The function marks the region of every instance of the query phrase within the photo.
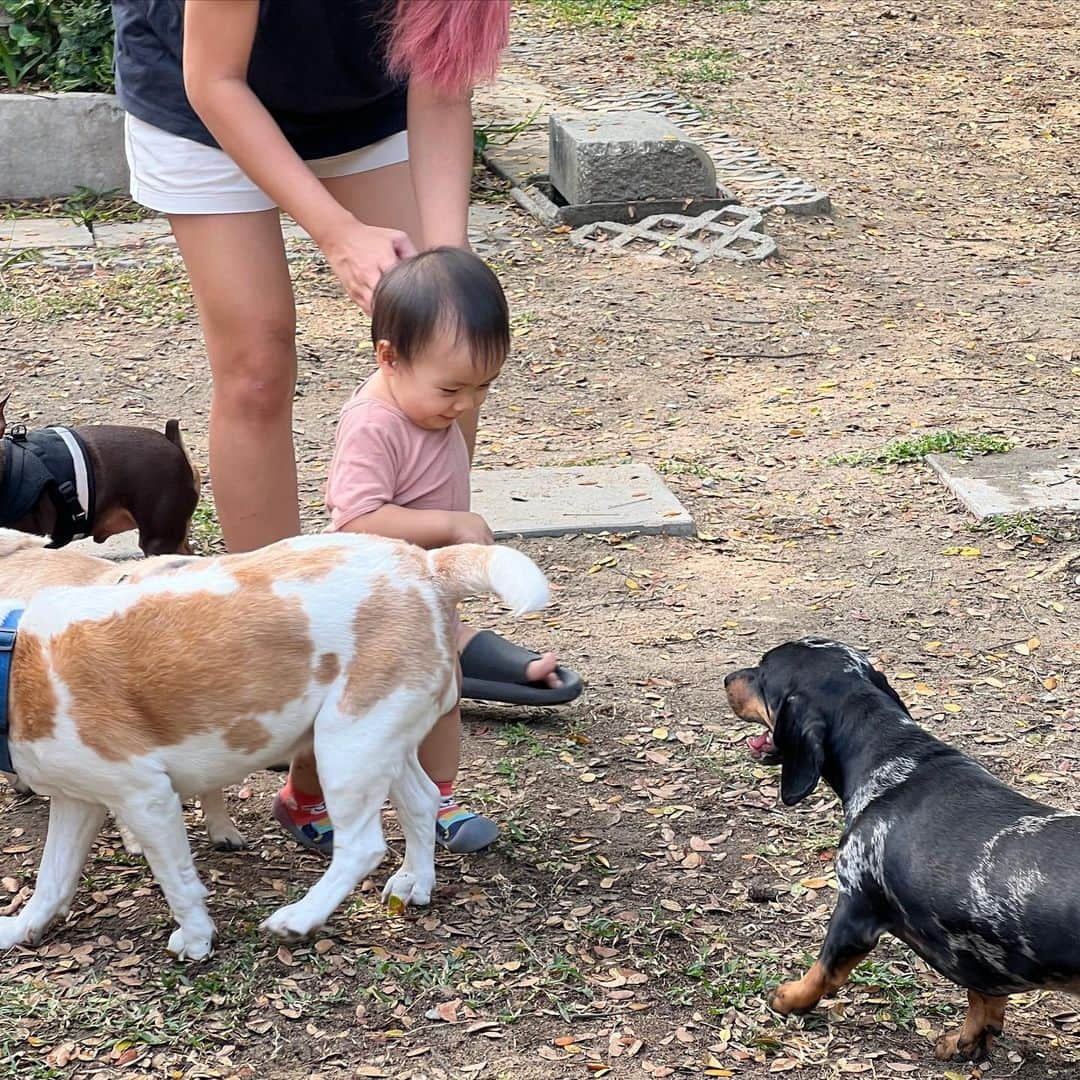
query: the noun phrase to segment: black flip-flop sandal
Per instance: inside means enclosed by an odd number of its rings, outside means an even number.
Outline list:
[[[494,632],[485,630],[477,633],[469,642],[460,655],[462,674],[461,696],[468,699],[511,704],[546,706],[567,703],[577,698],[583,691],[583,682],[577,672],[558,666],[554,671],[562,682],[562,686],[552,687],[543,682],[524,681],[528,664],[539,658],[540,654],[513,644]]]

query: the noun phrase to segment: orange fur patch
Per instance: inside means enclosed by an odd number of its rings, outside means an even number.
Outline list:
[[[54,730],[58,703],[41,638],[21,631],[17,637],[12,659],[9,694],[10,706],[10,731],[12,739],[30,741],[51,737]]]
[[[27,600],[38,590],[54,586],[99,584],[117,580],[123,572],[114,562],[72,551],[48,550],[36,546],[23,548],[0,558],[0,596]]]
[[[275,583],[288,582],[313,583],[319,581],[348,561],[349,551],[344,547],[328,547],[301,551],[282,544],[269,550],[265,549],[225,557],[222,564],[242,586],[270,589]]]
[[[342,701],[342,710],[358,717],[399,687],[418,689],[430,686],[433,692],[446,682],[448,672],[439,670],[457,658],[441,655],[432,623],[432,611],[419,590],[411,586],[403,589],[382,578],[374,583],[370,594],[358,607],[354,618],[355,654],[349,666]]]
[[[94,621],[77,621],[51,640],[50,655],[55,673],[73,690],[72,714],[82,741],[108,760],[121,760],[182,741],[192,735],[222,731],[228,745],[251,753],[268,743],[269,735],[258,719],[260,714],[276,712],[308,690],[314,653],[308,621],[299,599],[278,597],[267,590],[239,590],[230,594],[150,595],[124,612]]]
[[[338,677],[341,668],[339,657],[334,653],[327,652],[321,655],[315,672],[315,679],[322,684],[328,684]]]

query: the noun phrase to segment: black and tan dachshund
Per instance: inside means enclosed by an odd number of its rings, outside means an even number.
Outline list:
[[[769,1002],[781,1014],[807,1011],[838,989],[887,932],[905,942],[933,968],[968,990],[969,1007],[961,1030],[940,1036],[935,1053],[941,1059],[983,1059],[1002,1030],[1008,995],[1046,987],[1080,995],[1080,816],[1039,803],[1011,790],[973,760],[935,738],[914,723],[901,699],[862,654],[840,643],[811,638],[782,645],[766,653],[759,666],[733,672],[724,679],[728,698],[737,717],[761,722],[766,729],[747,743],[755,759],[781,766],[781,798],[790,807],[808,796],[823,777],[843,802],[846,826],[835,860],[840,893],[819,958],[803,978],[780,985]]]

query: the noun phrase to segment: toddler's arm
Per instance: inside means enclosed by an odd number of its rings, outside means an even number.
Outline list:
[[[462,543],[493,544],[494,539],[490,529],[482,516],[469,512],[417,509],[406,508],[387,503],[372,512],[358,516],[341,527],[341,531],[372,534],[390,538],[401,539],[427,549]]]

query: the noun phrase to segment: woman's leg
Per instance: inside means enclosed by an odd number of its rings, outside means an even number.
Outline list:
[[[292,404],[296,376],[295,305],[277,209],[250,213],[170,216],[170,221],[192,284],[213,377],[209,440],[211,477],[215,503],[228,549],[234,552],[254,549],[300,532],[295,456],[292,438]]]

